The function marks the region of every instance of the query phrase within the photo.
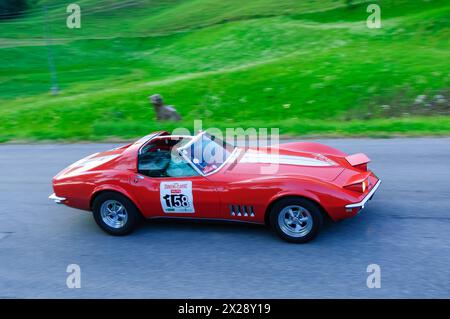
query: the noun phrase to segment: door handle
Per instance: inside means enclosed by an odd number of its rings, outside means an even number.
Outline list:
[[[138,174],[136,174],[133,179],[133,182],[134,184],[138,184],[140,180],[143,180],[144,178],[142,175]]]

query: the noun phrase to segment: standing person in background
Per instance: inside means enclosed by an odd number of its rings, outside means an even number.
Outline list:
[[[158,121],[167,121],[165,120],[174,121],[180,121],[181,117],[176,110],[173,105],[164,105],[163,97],[159,94],[155,94],[150,96],[149,95],[150,102],[153,106],[156,113],[156,117]]]

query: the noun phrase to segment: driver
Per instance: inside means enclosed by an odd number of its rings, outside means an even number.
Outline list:
[[[176,147],[173,147],[171,153],[171,159],[168,167],[166,171],[167,176],[172,177],[178,177],[195,176],[199,174],[193,169],[191,165],[190,165],[179,155],[177,149],[176,151]]]

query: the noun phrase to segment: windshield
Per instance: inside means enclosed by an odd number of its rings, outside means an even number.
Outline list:
[[[218,138],[213,135],[210,135],[206,133],[200,133],[189,143],[179,149],[183,157],[190,161],[198,171],[205,175],[211,174],[217,170],[228,160],[235,148],[235,147]]]

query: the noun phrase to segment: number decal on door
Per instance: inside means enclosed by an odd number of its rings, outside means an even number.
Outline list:
[[[162,208],[165,213],[195,213],[193,202],[192,187],[192,181],[173,181],[171,182],[160,182],[160,197]]]

